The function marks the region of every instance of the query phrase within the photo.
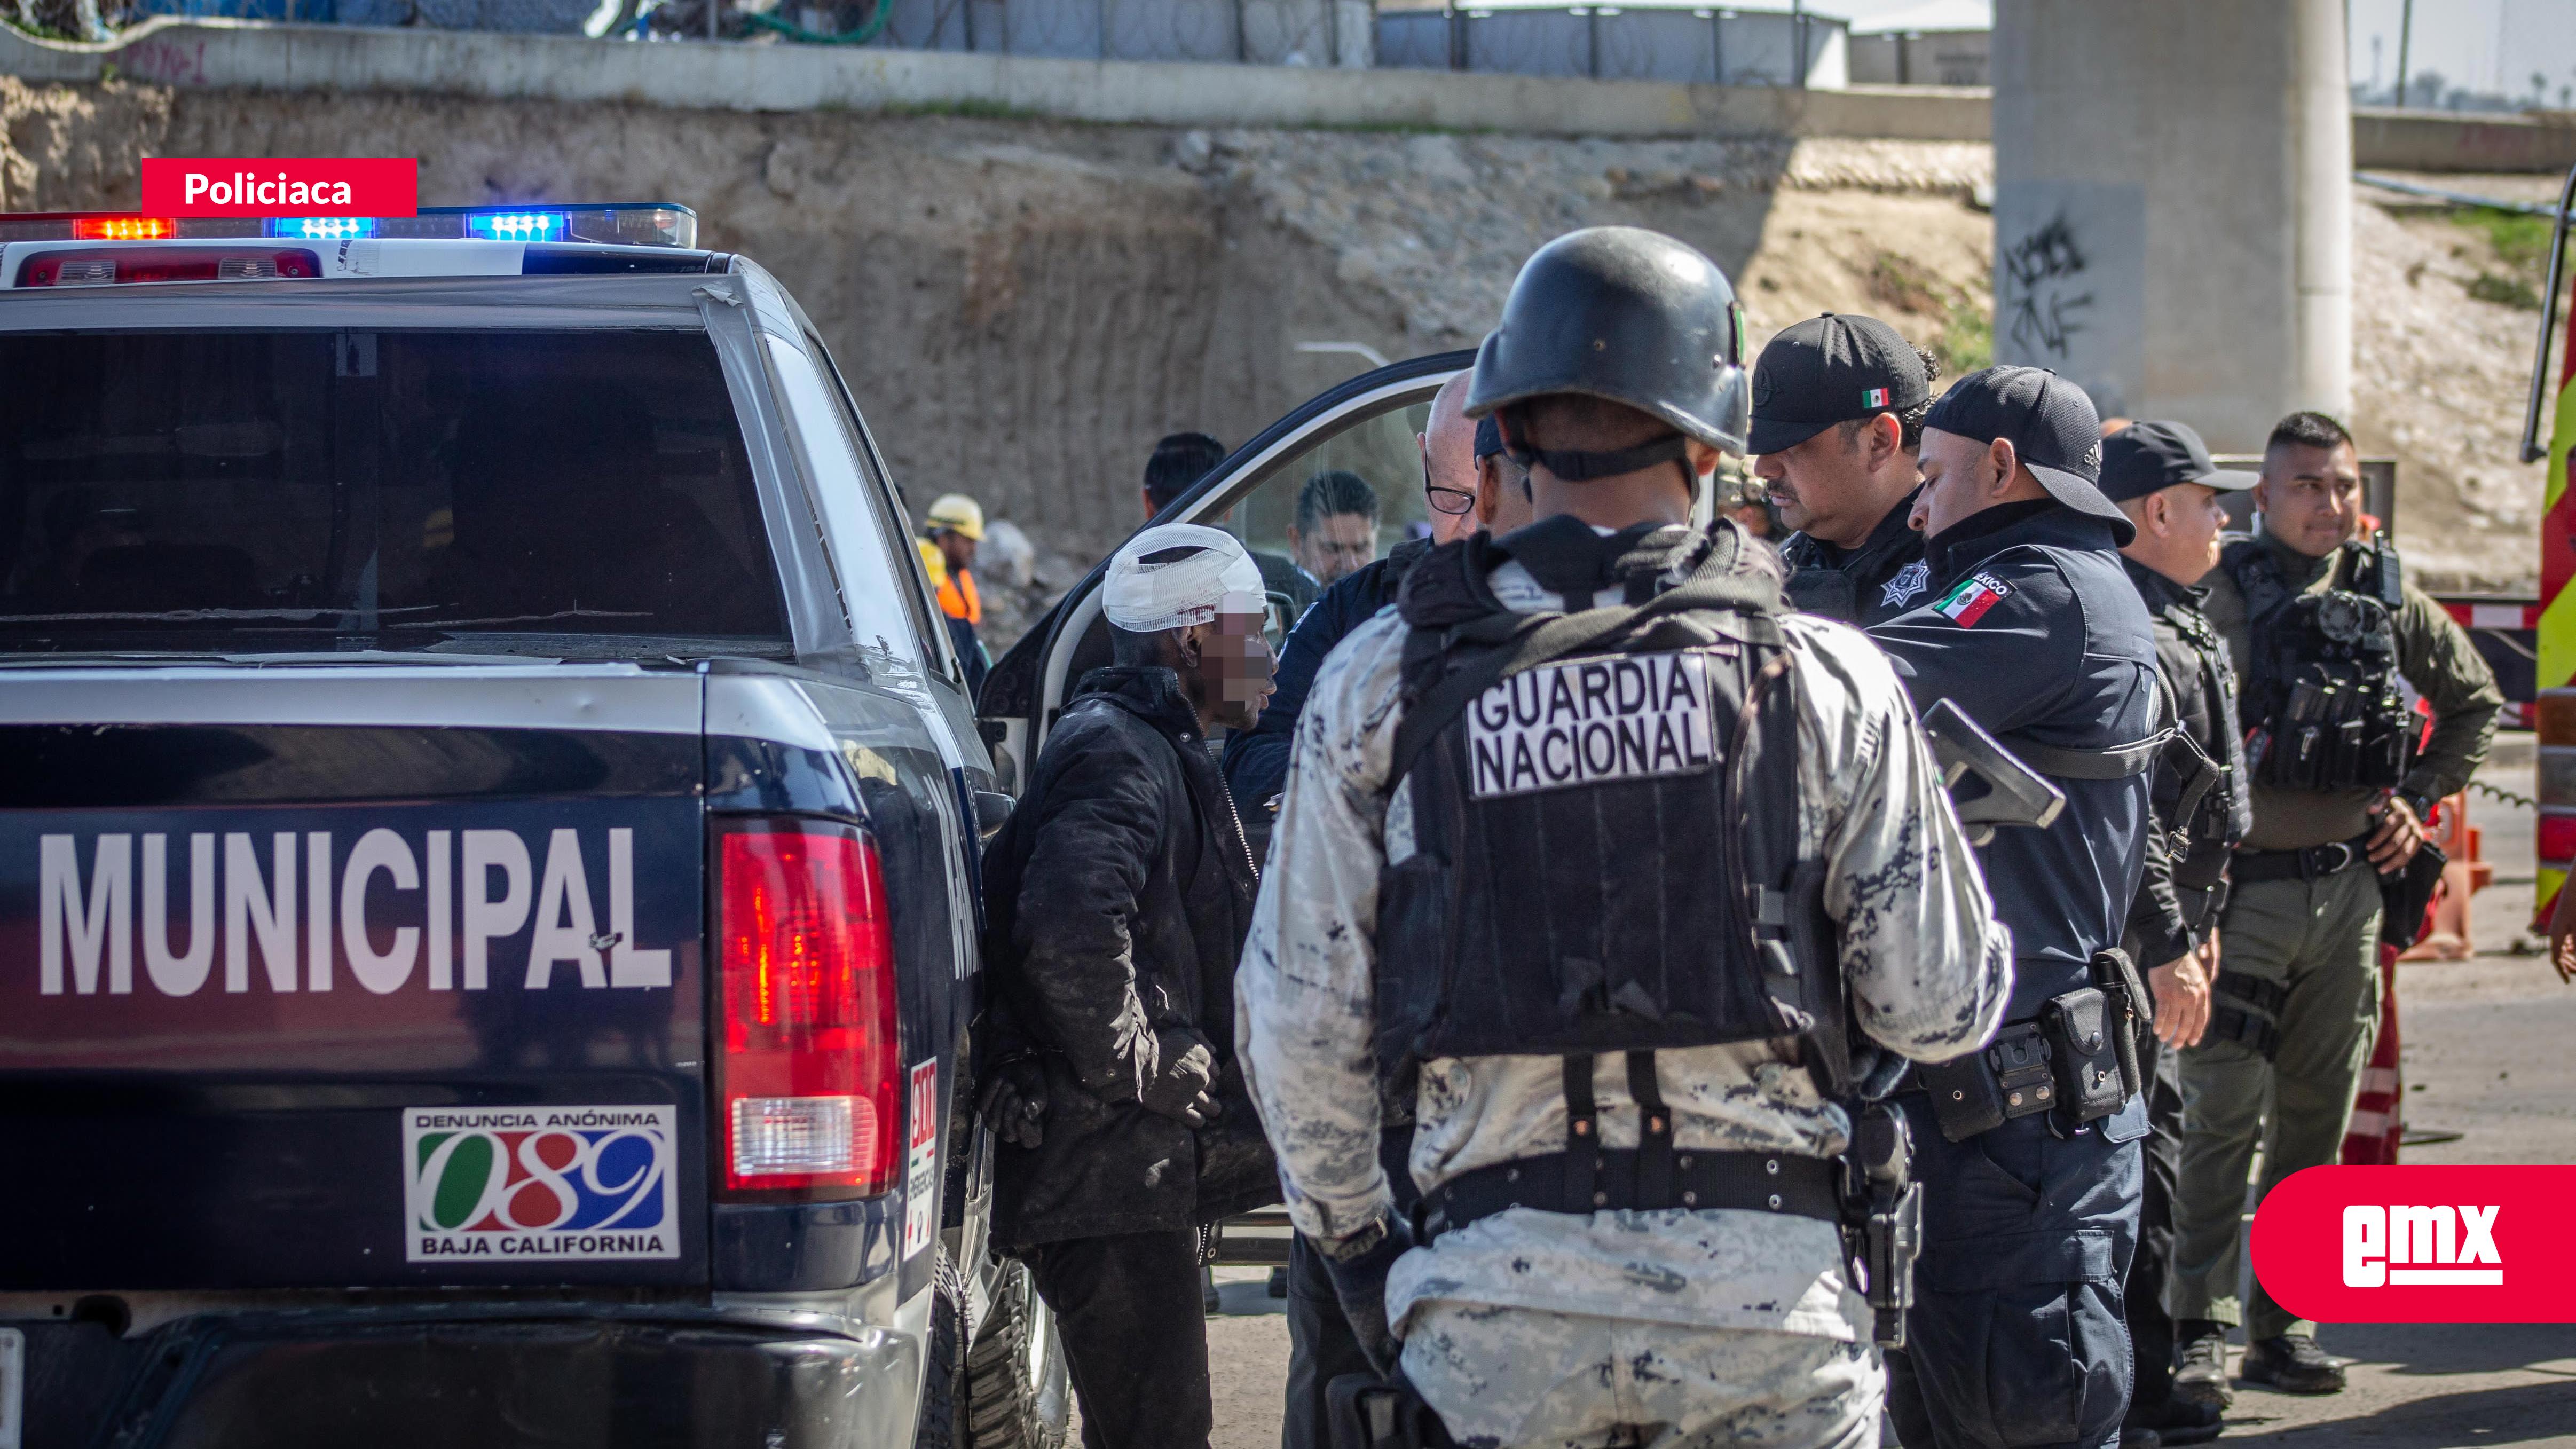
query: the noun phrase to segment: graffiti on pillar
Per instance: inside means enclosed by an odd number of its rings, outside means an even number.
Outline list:
[[[1994,214],[1995,260],[1994,354],[1996,362],[2045,367],[2084,388],[2104,415],[2131,410],[2143,393],[2146,326],[2144,305],[2147,225],[2141,185],[2080,180],[2030,179],[1999,183]]]
[[[2085,330],[2082,315],[2094,305],[2092,290],[2078,291],[2087,268],[2087,258],[2064,211],[2003,249],[2003,264],[2012,297],[2008,335],[2024,355],[2065,358],[2069,355],[2071,338]]]

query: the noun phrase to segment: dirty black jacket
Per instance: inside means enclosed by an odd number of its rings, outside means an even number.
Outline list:
[[[1279,1201],[1275,1168],[1234,1062],[1233,975],[1255,898],[1255,872],[1222,781],[1176,674],[1168,668],[1105,667],[1085,675],[1037,759],[1028,791],[987,857],[987,962],[995,974],[997,1056],[1034,1055],[1043,1069],[1048,1103],[1042,1146],[998,1148],[995,1236],[1005,1247],[1194,1226]],[[1191,1045],[1206,1045],[1218,1064],[1219,1120],[1197,1129],[1140,1105],[1146,1088]]]
[[[2226,768],[2226,777],[2211,789],[2221,793],[2227,822],[2224,838],[2181,838],[2186,822],[2174,819],[2181,784],[2173,771],[2161,766],[2153,774],[2144,876],[2131,910],[2125,942],[2141,970],[2175,961],[2206,939],[2224,904],[2226,864],[2233,844],[2243,839],[2252,821],[2234,670],[2224,643],[2199,608],[2208,590],[2179,584],[2126,557],[2123,567],[2149,610],[2160,674],[2179,727],[2214,761]]]

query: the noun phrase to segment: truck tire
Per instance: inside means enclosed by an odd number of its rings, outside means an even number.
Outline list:
[[[964,1399],[967,1379],[965,1281],[942,1249],[935,1268],[930,1325],[925,1344],[921,1400],[917,1421],[915,1449],[966,1449]]]
[[[1024,1264],[1005,1262],[987,1314],[966,1358],[968,1449],[1061,1449],[1066,1440],[1072,1400],[1063,1352],[1053,1316],[1039,1296]]]

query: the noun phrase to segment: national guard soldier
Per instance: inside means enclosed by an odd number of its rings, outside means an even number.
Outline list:
[[[2394,549],[2361,533],[2361,476],[2351,435],[2331,417],[2303,411],[2283,419],[2269,438],[2254,499],[2262,520],[2258,536],[2229,543],[2213,576],[2207,613],[2226,641],[2243,683],[2253,826],[2233,861],[2209,1032],[2181,1061],[2187,1112],[2171,1305],[2183,1346],[2176,1393],[2221,1406],[2228,1402],[2224,1335],[2238,1320],[2243,1208],[2254,1151],[2263,1149],[2262,1192],[2297,1171],[2337,1161],[2379,1014],[2378,958],[2385,890],[2404,881],[2433,802],[2462,788],[2487,751],[2503,701],[2490,671],[2464,632],[2434,600],[2404,581]],[[2332,1393],[2343,1387],[2343,1367],[2316,1347],[2313,1330],[2257,1286],[2244,1319],[2244,1378],[2289,1392]],[[2421,725],[2400,682],[2431,705],[2432,730],[2417,749]],[[2411,917],[2391,921],[2411,941],[2424,903],[2416,896]]]
[[[2144,970],[2154,1007],[2154,1035],[2140,1044],[2151,1135],[2142,1140],[2143,1188],[2138,1246],[2126,1284],[2126,1313],[2135,1371],[2127,1429],[2173,1446],[2204,1442],[2221,1432],[2219,1406],[2172,1396],[2175,1337],[2162,1295],[2171,1270],[2183,1116],[2178,1052],[2195,1044],[2206,1026],[2228,855],[2251,825],[2234,671],[2223,643],[2199,607],[2208,591],[2197,584],[2217,563],[2226,516],[2222,496],[2254,487],[2255,473],[2216,469],[2200,436],[2184,423],[2148,421],[2127,426],[2105,438],[2101,490],[2128,514],[2137,534],[2122,550],[2125,569],[2150,613],[2162,685],[2178,738],[2152,778],[2145,874],[2130,911],[2123,947]]]
[[[1705,534],[1682,525],[1722,454],[1744,446],[1740,316],[1726,278],[1695,249],[1648,230],[1600,227],[1558,238],[1525,265],[1475,366],[1469,413],[1498,417],[1505,446],[1532,477],[1535,523],[1435,548],[1408,575],[1397,607],[1356,629],[1325,662],[1298,731],[1283,811],[1239,982],[1241,1051],[1298,1229],[1316,1241],[1373,1361],[1400,1369],[1461,1444],[1603,1446],[1665,1436],[1801,1447],[1874,1444],[1882,1378],[1838,1224],[1838,1156],[1857,1129],[1842,1100],[1881,1050],[1930,1061],[1972,1050],[1992,1028],[2009,987],[2007,934],[1993,924],[1956,817],[1885,659],[1846,627],[1784,612],[1773,556],[1730,521]],[[1378,1156],[1381,1074],[1414,1084],[1419,1226],[1394,1212]],[[1864,1139],[1892,1138],[1894,1117],[1859,1120]]]
[[[2016,977],[2005,1025],[1989,1048],[1942,1067],[1917,1070],[1919,1089],[1898,1094],[1911,1119],[1926,1211],[1907,1346],[1889,1353],[1891,1419],[1907,1447],[2103,1445],[2119,1436],[2131,1378],[2121,1296],[2138,1226],[2139,1139],[2147,1130],[2129,1021],[2146,1003],[2119,943],[2143,867],[2149,777],[2161,749],[2155,651],[2146,611],[2114,551],[2134,534],[2128,518],[2096,488],[2101,443],[2095,410],[2080,388],[2041,369],[1997,366],[1961,379],[1926,417],[1918,504],[1930,577],[1928,602],[1869,630],[1898,666],[1919,711],[1948,700],[2064,791],[2065,809],[2046,829],[1999,829],[1981,853],[1986,884],[2014,938]]]
[[[1878,319],[1827,314],[1783,329],[1764,349],[1754,371],[1750,447],[1759,456],[1754,467],[1794,534],[1781,545],[1792,607],[1855,624],[1878,623],[1921,601],[1926,588],[1923,542],[1910,517],[1920,478],[1916,462],[1938,362]]]

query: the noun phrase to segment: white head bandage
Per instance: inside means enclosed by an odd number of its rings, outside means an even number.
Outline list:
[[[1238,539],[1219,529],[1189,524],[1169,524],[1148,528],[1134,537],[1113,556],[1103,593],[1103,611],[1111,624],[1131,632],[1152,633],[1206,622],[1221,612],[1261,613],[1266,599],[1260,570]],[[1168,562],[1145,563],[1146,556],[1184,547],[1198,551]]]

